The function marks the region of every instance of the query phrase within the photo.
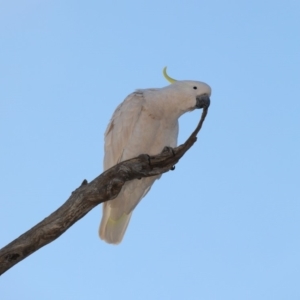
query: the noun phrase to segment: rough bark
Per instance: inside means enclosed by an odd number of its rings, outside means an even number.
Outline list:
[[[190,148],[195,142],[197,138],[196,136],[201,128],[207,113],[208,108],[204,108],[202,114],[201,118],[197,127],[185,143],[171,150],[167,148],[160,154],[154,156],[150,156],[143,154],[135,158],[121,162],[103,173],[88,184],[85,179],[80,187],[73,191],[71,195],[67,201],[53,213],[29,230],[7,245],[0,250],[0,275],[1,275],[16,264],[30,255],[42,247],[53,241],[84,216],[92,209],[99,204],[106,201],[114,199],[119,193],[125,182],[135,179],[157,175],[167,172],[171,169]]]

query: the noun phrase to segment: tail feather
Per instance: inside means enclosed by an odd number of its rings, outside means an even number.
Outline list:
[[[99,234],[100,238],[108,243],[113,244],[119,244],[122,240],[130,220],[132,213],[134,209],[138,204],[141,199],[146,195],[150,188],[153,183],[160,176],[152,176],[154,177],[143,178],[140,180],[135,180],[127,182],[123,186],[121,191],[118,196],[114,199],[103,203],[103,214],[99,230]]]
[[[107,243],[114,244],[119,244],[122,240],[123,238],[131,217],[132,213],[128,214],[123,214],[119,219],[115,220],[110,217],[110,214],[111,208],[107,207],[103,210],[103,216],[99,229],[99,235],[101,239],[106,241]]]

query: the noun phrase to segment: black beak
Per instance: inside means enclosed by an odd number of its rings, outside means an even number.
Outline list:
[[[206,94],[202,94],[204,95],[197,96],[196,99],[196,108],[200,108],[198,109],[204,108],[208,108],[210,105],[210,99],[208,95]]]

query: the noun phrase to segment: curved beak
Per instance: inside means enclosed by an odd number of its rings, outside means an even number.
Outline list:
[[[197,96],[196,99],[196,108],[200,108],[198,109],[204,108],[208,108],[210,105],[210,99],[208,95],[206,94],[202,94],[204,95]]]

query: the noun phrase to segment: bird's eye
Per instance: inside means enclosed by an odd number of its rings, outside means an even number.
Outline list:
[[[192,88],[196,90],[198,88],[195,86]]]

